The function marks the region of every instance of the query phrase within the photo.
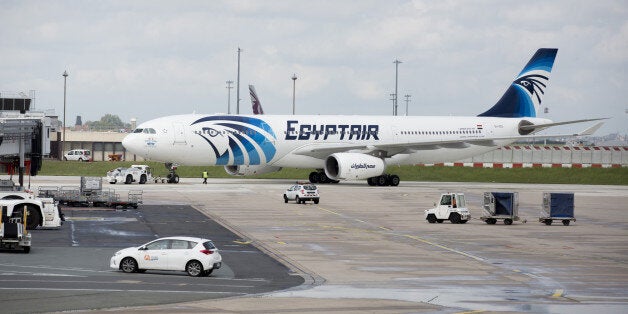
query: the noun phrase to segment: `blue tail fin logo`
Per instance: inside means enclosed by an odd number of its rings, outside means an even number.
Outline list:
[[[501,117],[536,117],[536,112],[540,107],[544,93],[548,83],[550,75],[558,49],[540,48],[534,55],[512,83],[497,103],[491,108],[478,116]]]

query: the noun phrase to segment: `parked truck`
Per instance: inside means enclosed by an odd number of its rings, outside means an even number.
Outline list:
[[[27,227],[28,216],[26,206],[15,204],[17,200],[2,200],[0,203],[1,212],[0,217],[0,248],[14,250],[22,250],[26,253],[30,253],[31,243],[31,235],[27,230],[26,225]]]
[[[425,219],[430,223],[441,223],[445,220],[449,220],[452,224],[463,224],[470,220],[471,216],[470,212],[466,206],[465,198],[463,193],[445,193],[441,195],[438,205],[435,203],[433,208],[425,210]]]
[[[485,192],[483,199],[483,215],[479,218],[488,224],[495,224],[499,220],[503,220],[505,225],[511,225],[515,221],[521,220],[518,214],[518,208],[519,204],[518,199],[518,192]]]
[[[543,203],[541,207],[541,212],[539,221],[547,225],[551,225],[554,220],[562,221],[563,225],[568,226],[571,221],[576,221],[574,214],[574,193],[555,193],[545,192],[543,195]]]
[[[107,179],[110,184],[115,184],[118,182],[123,182],[126,184],[130,184],[133,182],[137,182],[140,184],[144,184],[149,181],[152,181],[153,179],[150,166],[144,165],[132,165],[131,167],[127,168],[120,167],[112,170],[107,173]]]

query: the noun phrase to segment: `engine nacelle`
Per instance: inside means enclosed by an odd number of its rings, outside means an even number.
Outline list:
[[[358,153],[336,153],[327,157],[325,164],[325,172],[328,177],[333,180],[359,180],[382,175],[384,173],[386,166],[383,159],[369,155]]]
[[[258,175],[273,172],[279,171],[283,168],[279,167],[262,165],[234,165],[230,166],[224,166],[225,170],[229,175],[238,176],[243,176]]]

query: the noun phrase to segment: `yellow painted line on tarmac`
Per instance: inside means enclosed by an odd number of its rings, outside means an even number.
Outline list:
[[[556,289],[552,295],[553,298],[558,298],[563,297],[564,291],[563,289]]]
[[[284,245],[287,243],[282,241],[277,241],[276,243],[279,244]]]
[[[250,241],[242,241],[236,240],[232,242],[234,242],[234,243],[243,245],[247,245],[253,242],[249,240]]]
[[[338,213],[331,210],[325,209],[327,208],[319,207],[318,207],[319,209],[330,213],[338,216],[340,216],[342,215]]]
[[[458,312],[454,314],[465,314],[482,313],[487,311],[485,310],[474,310],[472,311]]]
[[[392,231],[392,229],[385,227],[381,226],[378,228],[384,230],[388,231]]]
[[[429,241],[416,236],[406,235],[402,235],[408,238],[416,240],[445,250],[458,254],[474,259],[478,261],[485,261],[483,258],[454,249]]]

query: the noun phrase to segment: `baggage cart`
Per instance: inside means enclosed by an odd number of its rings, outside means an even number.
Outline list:
[[[485,192],[483,198],[483,215],[479,218],[488,224],[495,224],[499,220],[503,220],[505,225],[511,225],[514,221],[518,221],[521,219],[518,215],[518,192]],[[527,221],[523,220],[521,221],[524,223]]]
[[[571,221],[576,221],[574,213],[574,193],[555,193],[545,192],[543,195],[543,203],[541,207],[541,211],[539,221],[547,225],[551,225],[554,220],[560,220],[565,226],[569,225]]]

